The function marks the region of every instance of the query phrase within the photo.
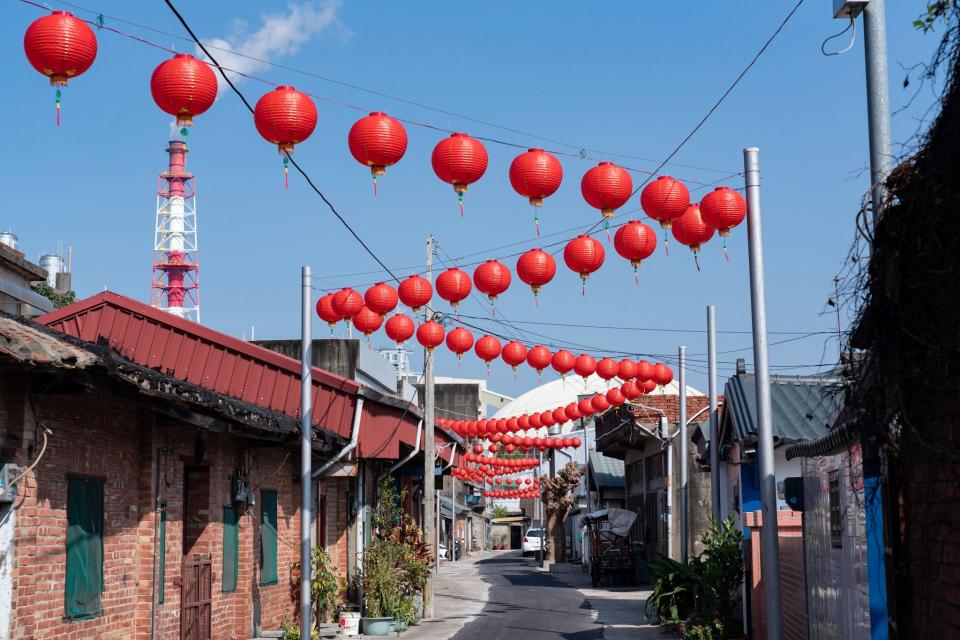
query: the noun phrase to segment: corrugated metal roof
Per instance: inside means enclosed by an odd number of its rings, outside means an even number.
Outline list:
[[[596,451],[590,451],[590,463],[592,470],[594,481],[598,488],[609,487],[624,487],[624,482],[625,472],[624,461],[610,457]]]
[[[841,380],[834,376],[771,376],[771,418],[774,437],[787,442],[816,439],[826,434],[835,421],[842,406],[842,395],[838,390]],[[737,440],[750,440],[756,435],[756,383],[754,374],[742,373],[729,378],[724,389],[725,401],[722,408],[722,420],[725,428],[732,423]]]

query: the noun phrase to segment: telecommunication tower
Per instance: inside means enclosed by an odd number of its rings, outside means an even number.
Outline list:
[[[151,289],[151,305],[195,322],[200,322],[199,274],[196,214],[196,196],[194,178],[185,168],[188,149],[184,141],[173,140],[168,145],[169,167],[159,175],[157,201]]]

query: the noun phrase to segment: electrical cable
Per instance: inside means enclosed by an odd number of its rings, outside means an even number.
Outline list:
[[[856,22],[851,14],[847,27],[840,32],[830,36],[823,41],[821,45],[821,53],[825,56],[829,57],[843,54],[849,51],[854,45],[856,41],[856,37],[857,33],[856,28]],[[853,29],[851,40],[847,47],[841,50],[834,52],[828,52],[825,48],[828,42],[843,35],[849,30]]]

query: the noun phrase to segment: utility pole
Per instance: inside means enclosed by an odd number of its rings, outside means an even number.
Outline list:
[[[776,484],[769,373],[761,219],[759,153],[759,148],[745,148],[744,153],[745,179],[747,206],[749,268],[750,277],[754,364],[755,369],[759,471],[762,511],[761,562],[767,640],[782,640],[781,603]]]
[[[681,561],[686,561],[688,554],[688,448],[688,436],[687,432],[685,371],[686,347],[681,345],[679,349],[678,379],[679,393],[679,423],[678,427],[679,449],[680,507],[680,531]]]
[[[435,568],[439,569],[439,560],[437,551],[439,526],[435,531],[434,517],[439,514],[439,506],[434,500],[440,493],[435,491],[435,468],[434,385],[433,354],[431,350],[424,349],[424,413],[423,417],[425,433],[424,440],[424,541],[430,549]],[[433,580],[429,576],[424,589],[424,614],[427,619],[434,618]],[[432,265],[434,249],[434,240],[431,234],[426,241],[426,263],[427,279],[432,281]],[[433,314],[428,309],[427,314]]]
[[[708,369],[709,421],[711,484],[712,506],[712,514],[715,521],[719,522],[722,516],[719,465],[719,424],[717,382],[716,340],[715,305],[707,305]]]
[[[300,567],[300,621],[301,638],[311,638],[311,552],[312,496],[312,313],[312,270],[310,266],[302,266],[301,348],[301,462]]]
[[[872,210],[874,219],[878,216],[885,194],[884,183],[892,168],[891,142],[887,54],[884,0],[869,0],[865,5],[863,11],[863,21],[870,157]]]
[[[538,553],[538,558],[539,566],[542,568],[544,564],[545,543],[546,539],[545,506],[542,500],[542,493],[540,498],[537,503],[539,518],[540,541]],[[542,456],[542,452],[538,451],[537,455],[538,459],[538,476],[542,474],[542,469],[543,463]]]
[[[451,490],[450,488],[451,511],[451,520],[452,524],[451,528],[449,549],[451,554],[451,561],[457,561],[456,550],[457,535],[456,526],[457,513],[456,510],[456,493],[457,479],[451,474],[450,478]]]

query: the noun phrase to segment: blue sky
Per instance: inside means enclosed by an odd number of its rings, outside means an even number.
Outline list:
[[[182,0],[177,4],[199,36],[249,48],[278,63],[582,147],[654,159],[665,158],[734,78],[795,3],[791,0],[666,3],[643,2],[583,3],[247,3]],[[8,153],[0,225],[19,234],[22,248],[32,258],[63,243],[74,249],[74,285],[81,297],[107,289],[148,301],[157,173],[164,167],[170,119],[151,102],[149,74],[168,54],[105,31],[98,33],[100,50],[93,68],[64,91],[62,127],[54,127],[52,91],[22,55],[22,32],[42,11],[17,1],[3,4],[0,40],[7,89],[0,107]],[[836,316],[822,313],[854,233],[853,219],[868,185],[863,58],[861,41],[846,55],[824,58],[819,44],[845,25],[830,18],[830,3],[807,1],[736,90],[674,160],[680,164],[740,171],[743,146],[761,147],[768,314],[771,331],[835,331]],[[298,336],[300,265],[312,264],[319,289],[372,283],[377,275],[333,277],[377,268],[297,175],[285,192],[277,152],[259,137],[240,101],[227,92],[190,133],[189,168],[197,175],[203,324],[239,337],[255,326],[258,339]],[[461,221],[452,191],[430,169],[430,151],[444,134],[410,125],[407,156],[380,181],[380,197],[372,197],[368,171],[351,158],[345,141],[350,125],[365,112],[318,100],[319,125],[295,156],[354,227],[390,266],[421,264],[426,234],[434,233],[445,255],[455,257],[522,240],[535,247],[530,206],[508,185],[507,170],[518,149],[489,143],[490,166],[465,199],[466,215]],[[672,242],[669,257],[659,250],[642,269],[639,289],[627,264],[607,245],[607,262],[581,297],[577,278],[561,264],[537,307],[517,279],[498,304],[499,317],[520,321],[702,330],[706,304],[715,303],[721,330],[750,330],[749,286],[744,225],[733,232],[726,263],[716,238],[704,248],[700,273],[686,249]],[[379,110],[439,127],[536,147],[537,140],[269,66],[252,70],[255,75],[372,111]],[[682,342],[691,354],[690,383],[705,390],[704,334],[517,325],[557,339],[618,351],[673,354]],[[892,104],[898,109],[914,92],[900,88],[905,66],[927,61],[937,38],[911,28],[922,2],[887,2]],[[593,162],[563,156],[564,184],[540,212],[544,234],[592,222],[599,216],[582,201],[578,180]],[[771,364],[780,372],[810,373],[818,363],[836,361],[836,341],[817,335],[770,347]],[[175,34],[183,33],[164,4],[87,0],[82,17],[103,13]],[[893,120],[895,142],[908,141],[932,98],[927,91]],[[750,357],[749,334],[720,335],[720,375],[732,373],[735,357]],[[517,378],[503,365],[494,368],[490,386],[514,395],[536,384],[535,374],[525,368]],[[471,356],[459,367],[445,349],[438,358],[439,375],[481,376],[484,368]],[[107,19],[106,24],[190,53],[189,43]],[[664,173],[708,183],[724,173],[671,165]],[[265,15],[284,17],[294,11],[303,19],[279,23],[286,41],[262,31]],[[253,80],[240,85],[252,102],[270,87]],[[610,157],[614,161],[652,171],[654,163]],[[471,300],[462,313],[480,317],[488,311]],[[381,333],[372,344],[387,346]]]

